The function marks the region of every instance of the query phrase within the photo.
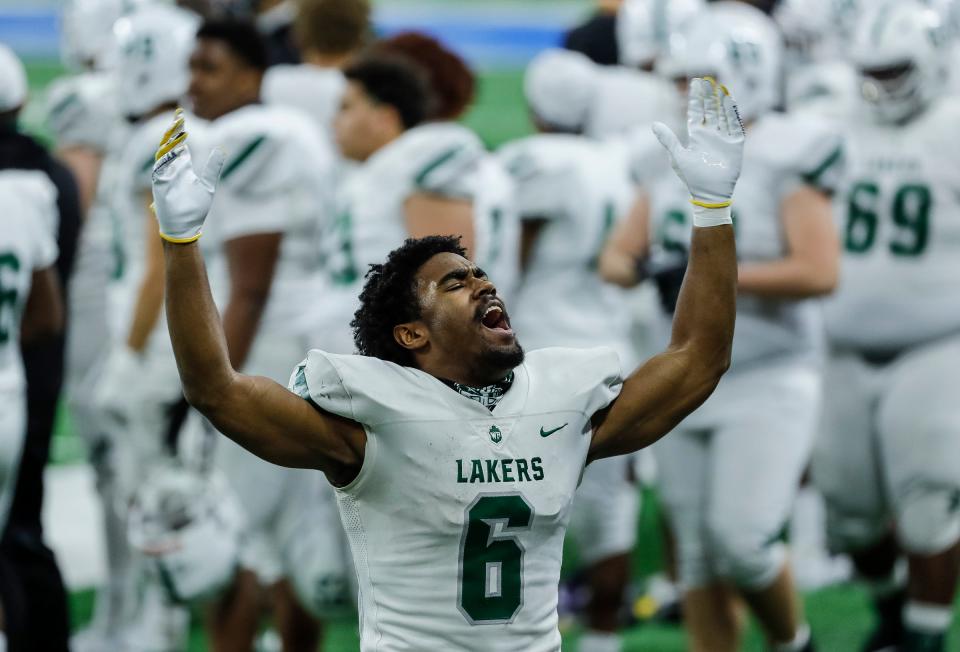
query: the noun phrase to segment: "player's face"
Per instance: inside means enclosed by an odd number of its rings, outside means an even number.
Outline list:
[[[522,362],[524,354],[510,325],[509,316],[503,301],[496,295],[496,289],[484,272],[467,259],[451,253],[442,253],[431,258],[418,272],[419,292],[423,320],[428,330],[431,345],[448,355],[456,356],[470,366],[496,376],[498,372],[511,370]]]
[[[335,135],[338,146],[343,156],[354,161],[365,161],[384,144],[384,107],[380,106],[368,95],[360,84],[351,81],[347,84],[334,125]]]
[[[247,65],[231,52],[227,45],[216,39],[200,38],[190,58],[191,79],[189,89],[189,95],[195,114],[203,119],[214,120],[234,110],[257,100],[262,76],[259,71]]]

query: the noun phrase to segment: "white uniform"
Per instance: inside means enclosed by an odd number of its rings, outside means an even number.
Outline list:
[[[291,389],[329,412],[364,424],[367,440],[364,465],[353,483],[336,490],[340,511],[358,569],[362,651],[435,650],[560,651],[561,641],[557,625],[557,604],[562,544],[573,498],[591,441],[591,417],[617,398],[622,382],[618,361],[613,350],[545,349],[531,353],[516,370],[513,384],[492,411],[450,389],[438,379],[418,370],[362,356],[340,356],[313,350],[291,377]]]
[[[454,123],[430,123],[409,130],[350,172],[338,192],[337,217],[334,233],[325,240],[331,248],[328,254],[329,268],[335,287],[328,302],[326,333],[336,333],[329,348],[343,352],[354,351],[349,325],[358,304],[368,265],[382,263],[390,252],[408,237],[404,215],[404,201],[412,195],[421,192],[474,201],[476,261],[505,294],[516,279],[518,231],[509,179],[494,160],[490,160],[477,136],[471,130]]]
[[[919,554],[942,550],[960,537],[960,516],[955,509],[960,491],[960,434],[954,424],[960,419],[951,390],[960,380],[960,307],[956,285],[957,257],[960,249],[960,185],[954,173],[960,156],[960,143],[952,126],[960,116],[960,99],[950,98],[941,100],[911,122],[899,127],[885,127],[850,119],[845,149],[848,175],[835,203],[845,249],[839,290],[826,305],[828,333],[833,350],[826,394],[826,428],[815,455],[814,477],[827,498],[832,545],[845,551],[873,543],[894,519],[902,546]]]
[[[299,111],[274,106],[250,105],[227,114],[211,124],[207,138],[209,145],[223,148],[227,154],[214,202],[200,241],[219,308],[224,309],[230,288],[224,246],[230,240],[256,234],[282,233],[282,240],[267,303],[243,371],[283,381],[306,347],[323,334],[317,329],[318,317],[315,307],[325,295],[319,235],[333,212],[333,152],[315,126]],[[283,575],[281,524],[287,512],[308,511],[312,505],[298,497],[311,495],[301,485],[314,486],[315,478],[307,471],[285,469],[266,463],[225,438],[217,439],[215,462],[224,472],[245,508],[250,537],[241,562],[269,583]]]
[[[594,100],[591,104],[584,129],[586,135],[595,138],[606,138],[621,135],[638,126],[649,127],[655,120],[671,124],[676,123],[682,114],[682,108],[678,95],[670,83],[653,74],[620,66],[598,68],[599,75]]]
[[[0,527],[5,526],[14,492],[18,467],[26,432],[26,382],[20,350],[20,318],[30,293],[33,272],[54,265],[59,254],[55,236],[58,224],[57,191],[47,177],[41,172],[7,170],[0,172],[0,203],[3,207],[2,227],[0,231],[0,405],[4,406],[0,412]]]
[[[587,348],[602,345],[614,347],[625,368],[631,369],[634,357],[630,341],[630,320],[624,291],[602,281],[597,270],[598,257],[617,220],[628,212],[633,193],[623,148],[598,143],[579,136],[550,134],[525,138],[506,145],[497,153],[517,183],[517,208],[521,221],[543,222],[523,275],[511,313],[511,324],[528,351],[553,346]],[[589,565],[608,557],[630,551],[636,541],[636,518],[639,505],[637,487],[627,479],[627,458],[619,457],[595,461],[586,470],[574,504],[570,533],[578,543],[584,563]]]
[[[133,320],[135,307],[145,272],[147,231],[156,229],[156,219],[148,210],[156,148],[163,134],[172,122],[173,111],[167,111],[132,126],[114,168],[116,172],[109,187],[109,209],[116,219],[116,244],[124,264],[110,288],[110,320],[115,347],[126,341]],[[140,377],[136,386],[128,388],[130,410],[125,411],[114,440],[124,457],[119,474],[130,479],[122,485],[131,491],[137,486],[145,471],[144,465],[155,461],[162,452],[165,436],[170,429],[171,408],[182,400],[181,386],[162,307],[160,316],[149,335],[144,349],[140,355]],[[205,160],[206,154],[198,144],[203,142],[204,122],[190,116],[190,146],[194,160]],[[118,428],[117,424],[107,420],[109,427]]]
[[[724,578],[749,591],[767,587],[783,567],[783,549],[774,541],[785,523],[812,445],[819,406],[821,377],[822,327],[819,304],[812,300],[776,300],[741,294],[738,298],[732,365],[713,395],[670,436],[653,447],[658,460],[661,485],[678,537],[681,578],[690,589]],[[749,132],[741,175],[733,200],[734,226],[740,263],[778,260],[786,253],[784,231],[780,215],[782,200],[804,183],[817,185],[829,180],[840,160],[837,136],[817,123],[771,113],[757,121]],[[687,253],[692,221],[688,192],[672,173],[650,187],[652,255],[658,257]],[[663,314],[661,340],[667,343],[672,315]]]
[[[47,100],[47,122],[58,148],[82,147],[91,149],[103,155],[96,196],[84,220],[69,288],[66,372],[66,392],[74,425],[93,450],[102,446],[102,433],[92,406],[99,365],[108,348],[110,328],[108,321],[107,290],[110,279],[122,271],[123,261],[117,254],[114,232],[115,222],[109,206],[109,198],[127,128],[117,110],[116,88],[113,78],[106,73],[88,73],[59,79],[50,84]]]
[[[299,109],[311,117],[317,127],[326,135],[331,134],[333,121],[339,109],[341,99],[346,87],[346,81],[341,71],[335,68],[323,68],[309,64],[282,64],[269,67],[264,76],[261,92],[261,97],[265,103]]]

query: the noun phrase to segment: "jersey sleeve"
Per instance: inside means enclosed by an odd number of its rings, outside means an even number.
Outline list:
[[[411,409],[422,397],[422,388],[414,376],[414,372],[405,367],[368,356],[334,354],[312,349],[306,359],[297,366],[291,377],[288,388],[320,409],[365,425],[375,426],[381,423],[409,416]]]
[[[527,363],[540,385],[545,385],[548,395],[569,397],[566,402],[589,417],[606,408],[619,396],[623,383],[623,375],[619,357],[615,351],[607,346],[588,349],[546,348],[528,353]]]
[[[254,116],[245,116],[241,122],[230,125],[228,129],[210,132],[206,145],[221,147],[227,155],[221,174],[213,210],[218,215],[220,234],[225,241],[249,235],[286,231],[291,215],[289,209],[289,192],[301,182],[301,166],[306,165],[294,140],[296,133],[285,120],[289,116],[277,109]],[[197,159],[199,165],[205,158]],[[315,128],[308,124],[306,128]]]
[[[448,197],[472,199],[476,191],[474,184],[470,182],[486,152],[480,140],[467,128],[453,124],[428,124],[408,131],[394,152],[396,164],[408,170],[410,186],[414,192],[423,192]]]
[[[54,264],[58,258],[59,252],[56,236],[59,224],[56,187],[44,174],[38,172],[24,178],[20,184],[20,191],[34,209],[34,218],[27,220],[32,252],[33,269],[44,269]]]
[[[535,150],[532,146],[521,142],[508,145],[500,150],[497,155],[515,184],[515,207],[520,220],[544,220],[553,218],[563,213],[567,205],[565,189],[567,185],[567,171],[561,166],[550,166]]]
[[[83,76],[63,78],[52,83],[46,98],[45,121],[59,147],[84,146],[103,152],[107,151],[107,140],[112,131],[111,122],[117,118],[110,102],[112,95],[111,90],[103,80],[90,76]]]
[[[785,175],[796,183],[806,184],[824,192],[832,193],[838,186],[844,169],[843,139],[840,130],[829,121],[812,116],[776,115],[768,119],[752,136],[759,147],[764,160],[782,170]]]

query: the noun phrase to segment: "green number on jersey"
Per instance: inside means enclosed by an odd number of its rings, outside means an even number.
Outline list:
[[[913,257],[921,255],[926,249],[929,238],[929,220],[932,203],[932,194],[926,185],[908,184],[899,188],[894,195],[891,208],[891,215],[896,231],[889,245],[890,252],[897,256]],[[853,185],[848,198],[848,217],[845,232],[845,249],[852,253],[866,253],[875,245],[879,220],[878,207],[882,202],[878,185],[872,182],[866,181]]]
[[[467,508],[464,529],[461,539],[461,551],[459,581],[459,609],[471,624],[507,623],[513,619],[522,605],[523,581],[522,577],[524,549],[517,539],[517,531],[527,530],[532,526],[533,509],[520,494],[481,495]],[[499,522],[501,530],[496,529]]]
[[[898,228],[898,235],[890,245],[890,250],[894,255],[903,256],[918,256],[924,252],[928,243],[929,231],[929,218],[932,201],[930,189],[923,185],[905,185],[899,189],[894,198],[893,211],[893,220]]]
[[[3,269],[8,268],[15,273],[20,270],[20,261],[14,253],[0,253],[0,345],[7,343],[10,339],[11,332],[15,326],[18,291],[16,287],[8,288],[3,285]]]
[[[356,281],[359,275],[353,252],[352,231],[352,218],[349,211],[343,211],[337,217],[335,224],[335,236],[339,241],[339,249],[342,257],[332,271],[332,278],[335,284],[342,285],[348,285]]]
[[[876,207],[879,190],[878,186],[871,182],[862,182],[855,185],[851,191],[848,200],[848,219],[846,227],[845,240],[846,249],[851,252],[860,253],[867,251],[872,247],[875,241],[878,222]]]

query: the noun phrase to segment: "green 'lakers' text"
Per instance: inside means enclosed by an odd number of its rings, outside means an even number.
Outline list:
[[[545,476],[541,457],[534,457],[530,460],[522,459],[475,459],[469,460],[457,459],[457,483],[466,483],[529,482],[543,480]]]

